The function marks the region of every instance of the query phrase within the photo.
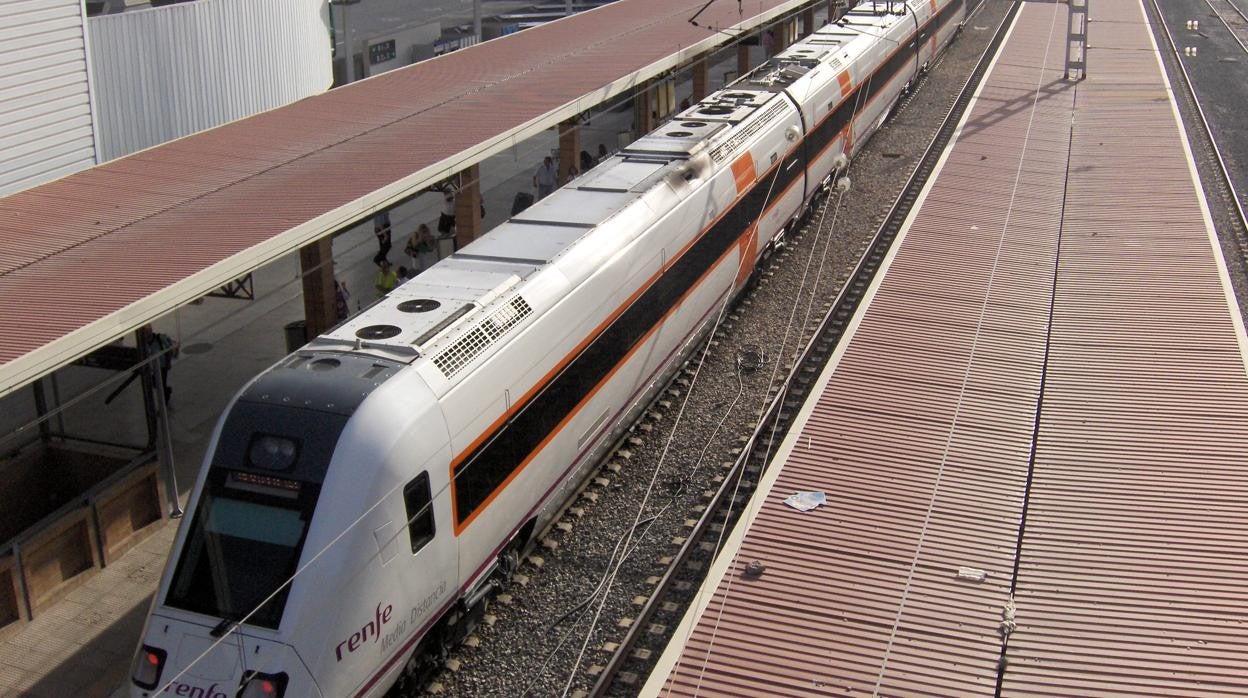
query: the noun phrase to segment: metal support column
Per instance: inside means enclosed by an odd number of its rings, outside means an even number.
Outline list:
[[[455,199],[455,227],[456,249],[462,248],[470,243],[482,233],[482,199],[480,185],[480,166],[474,164],[459,173]]]
[[[171,508],[170,517],[179,518],[183,515],[178,494],[172,440],[165,397],[165,386],[161,369],[162,356],[158,353],[150,353],[154,344],[151,340],[153,329],[148,325],[138,329],[135,334],[137,349],[142,364],[138,369],[143,387],[143,401],[148,421],[149,433],[148,447],[156,452],[164,473],[166,489]]]
[[[649,83],[645,83],[637,88],[634,100],[634,132],[638,134],[645,134],[654,129],[656,115],[653,109],[653,100]]]
[[[42,379],[36,379],[31,386],[35,403],[38,422],[38,430],[42,441],[45,446],[51,435],[51,432],[47,417],[48,411],[47,402]]]
[[[335,301],[335,296],[332,251],[332,242],[328,236],[303,246],[300,250],[301,275],[306,327],[305,337],[310,339],[323,333],[338,323]]]
[[[1088,21],[1088,0],[1068,0],[1069,17],[1068,22],[1068,37],[1066,49],[1066,58],[1065,79],[1083,80],[1086,76],[1086,64]]]
[[[558,128],[559,157],[558,168],[558,185],[563,185],[572,179],[571,172],[575,170],[579,172],[580,132],[579,121],[575,117],[559,123]]]
[[[691,102],[698,102],[705,98],[709,92],[709,60],[705,57],[694,62],[692,66],[692,87]]]
[[[180,504],[168,411],[168,406],[165,399],[165,386],[162,372],[159,366],[163,358],[159,355],[150,359],[149,365],[155,386],[155,398],[160,436],[159,441],[159,452],[161,461],[165,471],[166,490],[171,509],[170,517],[176,519],[183,517],[183,511]]]

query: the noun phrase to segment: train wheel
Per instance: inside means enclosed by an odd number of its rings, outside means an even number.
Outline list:
[[[521,558],[521,550],[522,544],[516,544],[514,543],[506,548],[499,556],[498,562],[500,574],[503,580],[509,581],[519,569]]]
[[[398,680],[387,694],[396,698],[416,697],[423,694],[425,688],[444,666],[449,656],[450,646],[446,643],[443,622],[434,626],[410,656]]]

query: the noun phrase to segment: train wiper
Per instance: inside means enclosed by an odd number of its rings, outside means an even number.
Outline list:
[[[237,621],[229,617],[223,617],[221,621],[210,631],[210,636],[214,638],[219,638],[225,635],[235,625]]]

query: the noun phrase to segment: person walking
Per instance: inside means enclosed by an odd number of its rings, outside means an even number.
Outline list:
[[[452,187],[448,187],[443,193],[443,202],[437,225],[437,229],[441,238],[448,238],[453,237],[455,233],[456,217],[456,210],[455,202],[456,190]]]
[[[383,212],[374,217],[374,233],[377,239],[379,248],[379,252],[374,257],[372,262],[376,265],[380,265],[383,260],[388,261],[388,254],[392,247],[391,230],[391,226],[388,212]]]
[[[551,156],[545,156],[543,163],[536,171],[533,177],[533,182],[537,192],[537,199],[541,200],[553,192],[556,186],[558,178],[557,169],[554,164]]]
[[[428,225],[422,223],[411,235],[405,247],[405,252],[412,260],[413,276],[431,267],[436,260],[436,242]]]

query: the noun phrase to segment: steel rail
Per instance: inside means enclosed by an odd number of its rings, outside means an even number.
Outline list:
[[[803,375],[821,371],[850,323],[904,222],[934,170],[939,158],[951,141],[959,123],[1021,5],[1021,0],[1016,0],[1011,6],[945,116],[933,139],[925,150],[864,255],[803,349],[792,369],[782,383],[703,513],[656,585],[654,591],[630,625],[624,637],[604,667],[588,695],[597,697],[606,695],[630,657],[642,634],[669,592],[679,571],[701,545],[701,539],[719,516],[721,507],[736,493],[749,462],[760,455],[757,451],[761,446],[769,456],[776,441],[783,439],[793,416],[784,417],[785,404],[800,390],[794,388]],[[981,0],[964,21],[969,22],[984,4]],[[823,204],[830,205],[831,197]]]
[[[1236,30],[1231,24],[1214,5],[1213,0],[1205,0],[1206,4],[1228,30],[1244,52],[1248,54],[1248,47],[1241,38]],[[1231,10],[1235,13],[1248,25],[1248,16],[1235,3],[1230,0],[1219,0],[1219,4],[1229,5]]]
[[[1199,124],[1212,149],[1222,178],[1222,182],[1228,191],[1241,228],[1241,235],[1248,235],[1248,223],[1242,203],[1212,129],[1198,98],[1191,77],[1183,63],[1181,55],[1172,35],[1171,30],[1156,0],[1148,0],[1161,26],[1163,34],[1174,55],[1176,64],[1182,76],[1185,89],[1199,118]],[[1241,255],[1248,254],[1241,243]]]

